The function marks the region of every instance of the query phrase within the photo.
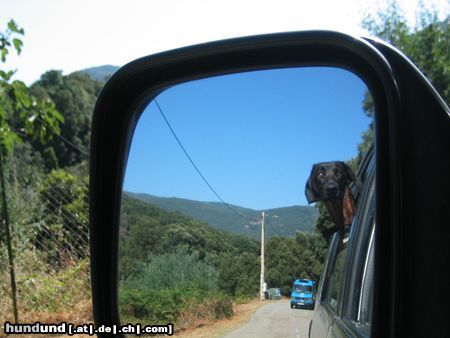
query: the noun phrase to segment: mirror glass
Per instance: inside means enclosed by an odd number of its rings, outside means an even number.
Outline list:
[[[119,301],[122,322],[149,325],[172,323],[175,331],[186,334],[220,326],[223,332],[232,331],[247,320],[240,317],[244,313],[251,313],[261,306],[273,306],[278,316],[272,326],[286,327],[286,336],[295,335],[295,330],[308,325],[319,297],[321,276],[327,250],[333,237],[326,231],[336,225],[324,202],[320,202],[324,194],[331,199],[341,199],[357,185],[347,168],[356,172],[373,140],[373,104],[367,88],[361,79],[347,70],[328,67],[303,67],[255,71],[207,78],[179,84],[164,91],[148,104],[139,120],[132,142],[124,181],[120,227],[119,278]],[[348,246],[351,240],[344,239],[335,247]],[[334,305],[339,301],[339,295],[332,293]],[[333,162],[323,166],[312,166],[323,162]],[[348,219],[348,214],[341,217],[348,224]],[[341,249],[335,254],[345,257]]]

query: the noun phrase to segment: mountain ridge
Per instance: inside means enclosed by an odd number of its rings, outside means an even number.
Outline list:
[[[102,82],[106,82],[108,78],[112,76],[120,67],[119,66],[111,65],[102,65],[100,66],[95,66],[80,70],[78,71],[88,75],[94,80]]]
[[[235,205],[227,206],[220,202],[205,202],[175,197],[161,197],[143,193],[123,192],[127,195],[147,203],[155,205],[167,211],[176,211],[189,216],[193,218],[207,223],[212,227],[234,233],[246,235],[255,239],[259,239],[260,235],[260,220],[262,210],[256,210]],[[266,237],[281,236],[285,237],[294,236],[297,231],[310,232],[314,231],[316,221],[318,217],[318,211],[315,207],[305,206],[290,206],[278,208],[268,209],[264,210],[266,214]]]

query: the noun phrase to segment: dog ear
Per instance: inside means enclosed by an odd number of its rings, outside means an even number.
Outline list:
[[[352,224],[354,216],[355,216],[356,212],[356,203],[352,193],[348,185],[347,187],[346,185],[343,200],[343,206],[344,224],[348,225]]]
[[[347,177],[348,183],[352,182],[352,181],[356,183],[358,182],[358,180],[355,174],[351,168],[345,163],[344,162],[340,162],[345,173]]]
[[[343,169],[347,177],[347,182],[348,184],[352,182],[355,184],[357,191],[361,191],[362,189],[362,184],[360,180],[356,175],[352,169],[346,163],[342,162],[341,162]]]
[[[314,164],[312,168],[311,172],[306,184],[305,189],[305,195],[309,205],[310,204],[314,202],[315,202],[320,200],[320,196],[315,184],[314,179],[314,175],[316,168],[316,164]]]

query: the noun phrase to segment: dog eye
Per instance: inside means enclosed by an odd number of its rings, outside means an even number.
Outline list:
[[[321,178],[325,175],[324,174],[323,172],[319,172],[317,176]]]

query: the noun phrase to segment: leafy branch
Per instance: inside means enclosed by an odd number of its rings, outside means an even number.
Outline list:
[[[10,71],[0,70],[0,181],[2,205],[2,215],[5,228],[6,241],[11,282],[12,299],[15,323],[18,323],[17,291],[15,275],[14,256],[14,252],[12,242],[12,234],[9,214],[8,195],[6,191],[6,182],[4,164],[7,158],[11,153],[15,143],[23,142],[23,135],[34,139],[38,138],[42,142],[48,141],[53,135],[47,127],[37,122],[37,118],[44,121],[55,130],[59,131],[59,124],[64,121],[63,117],[56,109],[54,104],[49,100],[39,100],[32,96],[24,83],[18,80],[11,80],[16,71]],[[17,36],[24,35],[24,30],[18,27],[14,20],[10,20],[5,31],[0,33],[0,58],[2,63],[5,63],[10,50],[14,49],[19,56],[23,46],[23,41]]]
[[[24,29],[18,27],[14,20],[10,20],[7,25],[5,32],[0,32],[0,53],[1,61],[4,63],[11,47],[15,47],[14,48],[19,56],[23,46],[23,42],[16,36],[20,35],[24,35]]]

